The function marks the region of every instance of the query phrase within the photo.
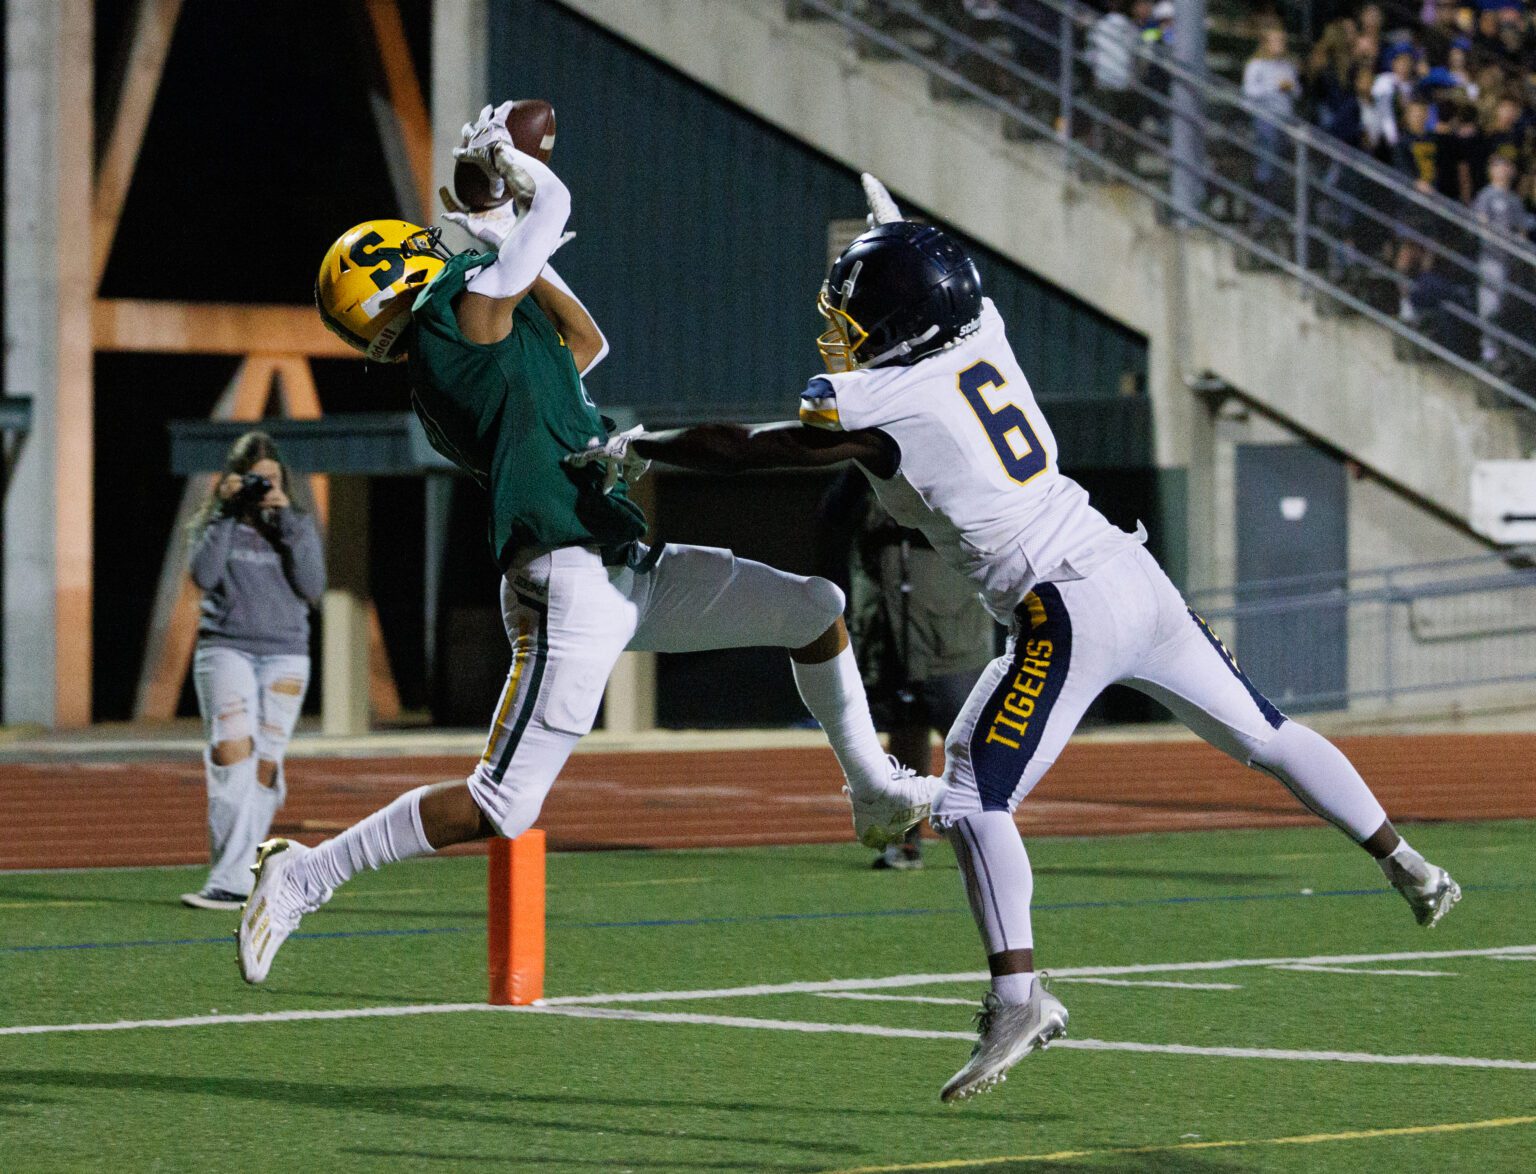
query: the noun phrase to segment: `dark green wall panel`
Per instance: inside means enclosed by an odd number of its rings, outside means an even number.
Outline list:
[[[614,349],[591,386],[600,403],[633,405],[647,422],[728,416],[768,419],[791,415],[806,379],[820,369],[813,342],[819,327],[813,300],[825,272],[828,221],[862,216],[865,208],[856,174],[549,0],[499,0],[492,7],[490,86],[496,97],[547,97],[558,111],[559,135],[553,166],[572,189],[577,239],[557,256],[556,265],[595,313]],[[1045,399],[1108,397],[1145,385],[1145,340],[985,249],[969,243],[1036,393]],[[1104,453],[1068,452],[1069,464],[1147,463],[1145,428],[1131,443],[1110,445]]]

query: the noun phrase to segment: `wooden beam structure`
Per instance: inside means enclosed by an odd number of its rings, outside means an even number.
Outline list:
[[[259,421],[274,390],[290,418],[318,418],[321,408],[310,359],[361,357],[325,329],[308,305],[205,303],[72,296],[32,310],[34,288],[97,292],[108,265],[185,0],[133,0],[119,76],[110,80],[102,125],[91,127],[94,23],[90,0],[7,0],[7,73],[21,79],[7,90],[7,172],[40,193],[38,202],[7,205],[7,291],[28,289],[7,311],[7,337],[54,338],[52,346],[21,348],[7,362],[7,380],[34,390],[33,434],[5,494],[5,674],[0,676],[6,716],[58,726],[83,724],[91,719],[93,352],[232,355],[244,360],[214,409],[216,418]],[[196,637],[198,595],[185,570],[184,529],[209,491],[205,479],[189,478],[163,563],[135,704],[136,716],[171,717],[176,711]],[[388,136],[398,130],[397,191],[419,194],[424,217],[432,208],[433,130],[397,0],[359,0],[380,68]],[[375,607],[362,599],[372,714],[388,720],[401,708]],[[309,484],[322,525],[330,509],[327,479],[314,475]],[[62,248],[43,239],[51,233],[60,240],[90,240],[87,250]],[[480,15],[483,41],[483,0],[462,0]],[[99,147],[92,172],[91,142]]]
[[[92,213],[92,290],[99,288],[117,232],[123,208],[142,144],[183,0],[138,0],[133,14],[131,40],[111,127],[99,138],[104,144],[97,168]]]
[[[362,355],[325,329],[313,307],[295,305],[208,303],[122,299],[97,299],[94,304],[93,329],[95,350],[102,352],[248,355],[257,351],[311,357],[360,359]]]
[[[426,105],[406,38],[397,0],[365,0],[365,6],[387,90],[387,96],[398,126],[419,201],[423,223],[427,223],[434,208],[432,174],[432,130]]]

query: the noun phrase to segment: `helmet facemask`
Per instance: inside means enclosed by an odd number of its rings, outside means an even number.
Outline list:
[[[817,346],[828,372],[837,373],[855,370],[860,365],[856,353],[868,338],[868,333],[846,310],[863,263],[856,261],[848,277],[837,289],[838,303],[833,305],[830,278],[824,283],[818,296],[817,309],[828,325],[828,329],[817,338]]]

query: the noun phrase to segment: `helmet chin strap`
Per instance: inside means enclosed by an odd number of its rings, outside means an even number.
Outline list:
[[[884,352],[865,361],[862,365],[866,367],[872,367],[893,358],[903,357],[932,338],[939,333],[940,327],[935,323],[921,334],[913,338],[902,342]]]

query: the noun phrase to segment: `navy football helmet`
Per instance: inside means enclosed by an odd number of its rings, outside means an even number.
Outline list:
[[[982,309],[981,283],[975,265],[962,247],[939,228],[909,221],[895,221],[877,226],[854,240],[834,262],[818,299],[818,310],[829,326],[817,345],[830,373],[868,367],[909,365],[945,347],[974,328]]]

